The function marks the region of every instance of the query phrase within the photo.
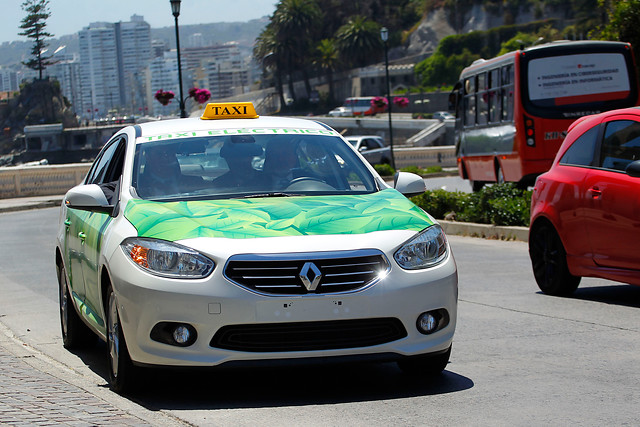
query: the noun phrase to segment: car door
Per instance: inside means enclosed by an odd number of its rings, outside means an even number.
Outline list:
[[[105,233],[114,218],[107,213],[83,211],[80,215],[83,217],[81,233],[82,233],[82,275],[84,282],[84,297],[85,309],[89,321],[95,322],[97,326],[103,326],[103,321],[100,314],[100,283],[99,278],[100,272],[99,265],[102,242]],[[101,186],[110,204],[116,204],[118,196],[116,192],[121,175],[126,145],[125,137],[119,137],[105,145],[101,158],[87,184],[96,184]]]
[[[373,165],[381,163],[381,159],[382,155],[381,150],[379,150],[380,146],[375,139],[371,138],[365,138],[361,141],[360,148],[362,153],[365,158]]]
[[[90,212],[83,210],[70,208],[66,208],[65,213],[65,254],[67,254],[66,266],[67,266],[72,297],[81,303],[80,305],[84,311],[85,294],[86,292],[83,266],[87,263],[86,257],[87,253],[85,245],[87,236],[86,233],[87,227],[86,223],[92,216]],[[93,183],[97,178],[100,173],[104,173],[104,168],[106,160],[105,155],[109,150],[101,150],[89,171],[83,184]]]
[[[585,199],[583,215],[594,261],[599,266],[640,270],[640,252],[637,248],[640,240],[640,179],[631,177],[625,173],[626,166],[633,161],[640,159],[640,124],[634,116],[623,117],[617,116],[615,120],[606,123],[595,161],[597,166],[589,170],[584,182],[583,192]]]

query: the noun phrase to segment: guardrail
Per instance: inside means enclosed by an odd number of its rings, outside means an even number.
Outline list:
[[[431,166],[454,167],[457,165],[455,150],[455,146],[437,146],[435,147],[394,147],[393,151],[396,169],[399,169],[410,166],[417,166],[423,168]]]
[[[72,187],[80,183],[88,171],[90,164],[86,163],[79,164],[27,166],[4,167],[0,168],[0,199],[37,196],[58,195],[64,194]],[[409,166],[427,167],[432,166],[452,167],[456,166],[455,147],[451,146],[439,146],[437,147],[394,147],[395,164],[398,169]]]
[[[80,164],[53,165],[35,166],[24,166],[6,167],[0,168],[0,198],[7,198],[36,196],[57,195],[66,193],[70,188],[80,183],[88,171],[91,165],[87,163]]]

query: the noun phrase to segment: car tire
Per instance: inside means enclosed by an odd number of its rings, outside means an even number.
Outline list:
[[[542,292],[549,295],[560,296],[570,295],[578,288],[581,278],[570,273],[566,259],[566,252],[561,240],[554,228],[548,224],[541,224],[532,228],[529,243],[529,250],[534,276],[539,287]]]
[[[58,268],[59,298],[59,302],[61,329],[62,340],[64,348],[69,349],[85,348],[95,344],[97,337],[82,320],[78,314],[69,291],[68,280],[66,270],[62,264]]]
[[[130,357],[120,322],[120,318],[118,313],[116,297],[110,284],[106,292],[107,298],[106,312],[107,340],[107,353],[110,389],[118,394],[122,394],[130,390],[133,383],[136,372]]]
[[[445,369],[449,361],[452,347],[451,346],[444,352],[433,354],[423,355],[407,357],[397,362],[398,366],[405,374],[421,376],[434,376],[442,373]]]

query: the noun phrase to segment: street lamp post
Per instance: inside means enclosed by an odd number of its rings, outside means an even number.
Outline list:
[[[388,107],[388,114],[389,130],[391,166],[395,170],[395,164],[393,148],[393,142],[392,119],[392,104],[390,88],[389,68],[388,59],[388,47],[387,43],[388,39],[388,31],[386,27],[382,27],[380,31],[380,35],[384,45],[385,60],[386,82],[387,95]]]
[[[180,117],[183,118],[187,117],[183,92],[182,76],[181,67],[180,45],[179,40],[179,33],[178,18],[180,14],[180,10],[181,0],[170,0],[171,7],[172,11],[175,21],[176,45],[177,49],[177,64],[178,68],[179,88],[179,97],[180,113]]]

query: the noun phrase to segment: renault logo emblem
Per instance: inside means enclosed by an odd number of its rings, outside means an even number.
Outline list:
[[[306,262],[299,273],[299,277],[308,291],[315,291],[322,277],[322,273],[318,268],[313,262]]]

